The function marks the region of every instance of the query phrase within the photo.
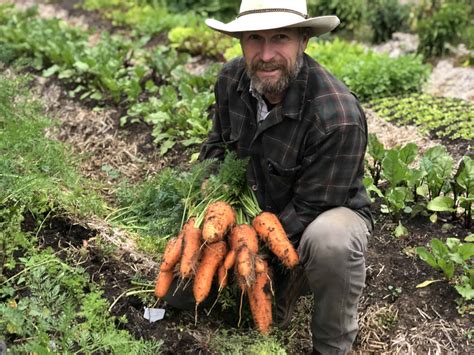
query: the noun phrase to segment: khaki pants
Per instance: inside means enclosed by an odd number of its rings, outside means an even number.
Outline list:
[[[344,207],[339,207],[327,211],[318,216],[305,230],[301,239],[298,251],[311,290],[314,296],[314,307],[311,328],[313,340],[313,347],[322,354],[344,354],[349,351],[358,331],[357,306],[365,283],[365,259],[364,255],[367,245],[367,238],[371,232],[371,223],[362,218],[356,212]]]

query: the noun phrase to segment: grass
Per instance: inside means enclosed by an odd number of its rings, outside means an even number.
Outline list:
[[[103,215],[107,208],[98,195],[93,192],[95,189],[91,182],[85,180],[77,172],[78,158],[72,155],[66,145],[52,139],[45,138],[45,132],[53,127],[54,122],[45,116],[40,102],[32,98],[29,92],[27,77],[14,77],[1,74],[0,79],[0,148],[0,205],[22,205],[35,215],[41,215],[57,208],[79,215]]]

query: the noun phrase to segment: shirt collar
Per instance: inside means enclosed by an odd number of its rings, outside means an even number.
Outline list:
[[[259,123],[265,119],[268,115],[269,114],[269,110],[267,104],[263,98],[261,94],[254,90],[252,85],[250,83],[249,91],[252,96],[257,100],[257,112],[256,116]]]

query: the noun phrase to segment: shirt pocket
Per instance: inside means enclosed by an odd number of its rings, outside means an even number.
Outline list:
[[[266,189],[269,196],[278,209],[279,210],[283,209],[291,199],[293,195],[294,185],[301,169],[301,165],[297,165],[293,167],[284,167],[275,161],[269,158],[265,159],[265,173],[267,185]]]

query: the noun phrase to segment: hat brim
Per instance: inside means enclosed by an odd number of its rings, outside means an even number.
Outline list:
[[[287,13],[270,12],[268,13],[262,13],[250,14],[239,17],[227,24],[214,19],[208,19],[205,21],[206,25],[213,29],[228,35],[238,38],[242,32],[267,30],[281,28],[286,28],[305,27],[309,29],[311,36],[318,36],[331,31],[339,25],[340,21],[337,16],[320,16],[302,20],[301,16],[295,14]]]

